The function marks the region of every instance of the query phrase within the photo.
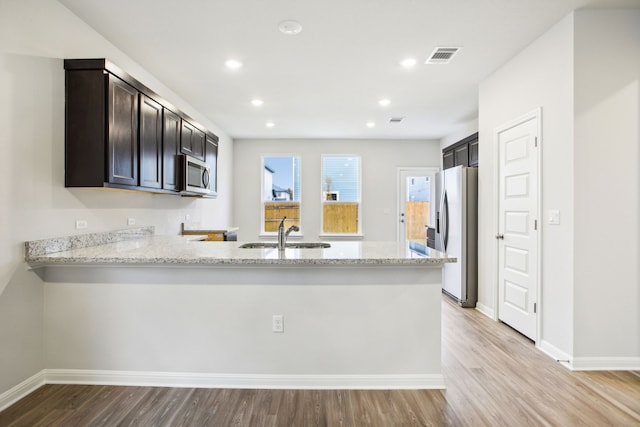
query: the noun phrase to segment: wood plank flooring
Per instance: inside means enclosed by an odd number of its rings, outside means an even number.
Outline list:
[[[443,365],[447,390],[402,390],[380,391],[345,390],[253,390],[57,385],[45,385],[0,413],[0,426],[345,426],[630,426],[640,426],[640,372],[571,372],[534,348],[530,341],[505,325],[494,322],[472,309],[462,309],[443,297]]]

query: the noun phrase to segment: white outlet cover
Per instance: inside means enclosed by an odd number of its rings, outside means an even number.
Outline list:
[[[127,221],[127,225],[135,225],[136,223],[136,222],[135,218],[128,218]]]
[[[560,223],[560,211],[558,210],[549,210],[548,213],[548,223],[552,225],[559,225]]]
[[[285,332],[284,331],[284,320],[283,315],[273,315],[272,318],[272,332],[281,333]]]

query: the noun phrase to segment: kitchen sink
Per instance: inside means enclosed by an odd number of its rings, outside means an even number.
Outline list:
[[[327,248],[331,247],[329,243],[312,242],[293,242],[285,244],[286,248],[300,249]],[[277,248],[277,242],[256,242],[254,243],[246,243],[241,245],[240,248],[256,249],[269,248]]]

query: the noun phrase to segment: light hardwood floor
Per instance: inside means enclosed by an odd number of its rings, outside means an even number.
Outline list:
[[[505,325],[494,322],[472,309],[461,309],[443,297],[443,364],[447,390],[387,391],[326,390],[254,390],[52,385],[44,386],[0,413],[0,426],[318,426],[402,426],[406,425],[445,426],[640,426],[640,372],[571,372],[534,348],[531,342]]]

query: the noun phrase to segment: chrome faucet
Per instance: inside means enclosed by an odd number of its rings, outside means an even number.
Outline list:
[[[299,227],[293,224],[289,229],[285,231],[284,227],[284,223],[287,216],[284,216],[278,228],[278,250],[284,250],[286,246],[286,239],[289,234],[293,231],[299,231]]]

